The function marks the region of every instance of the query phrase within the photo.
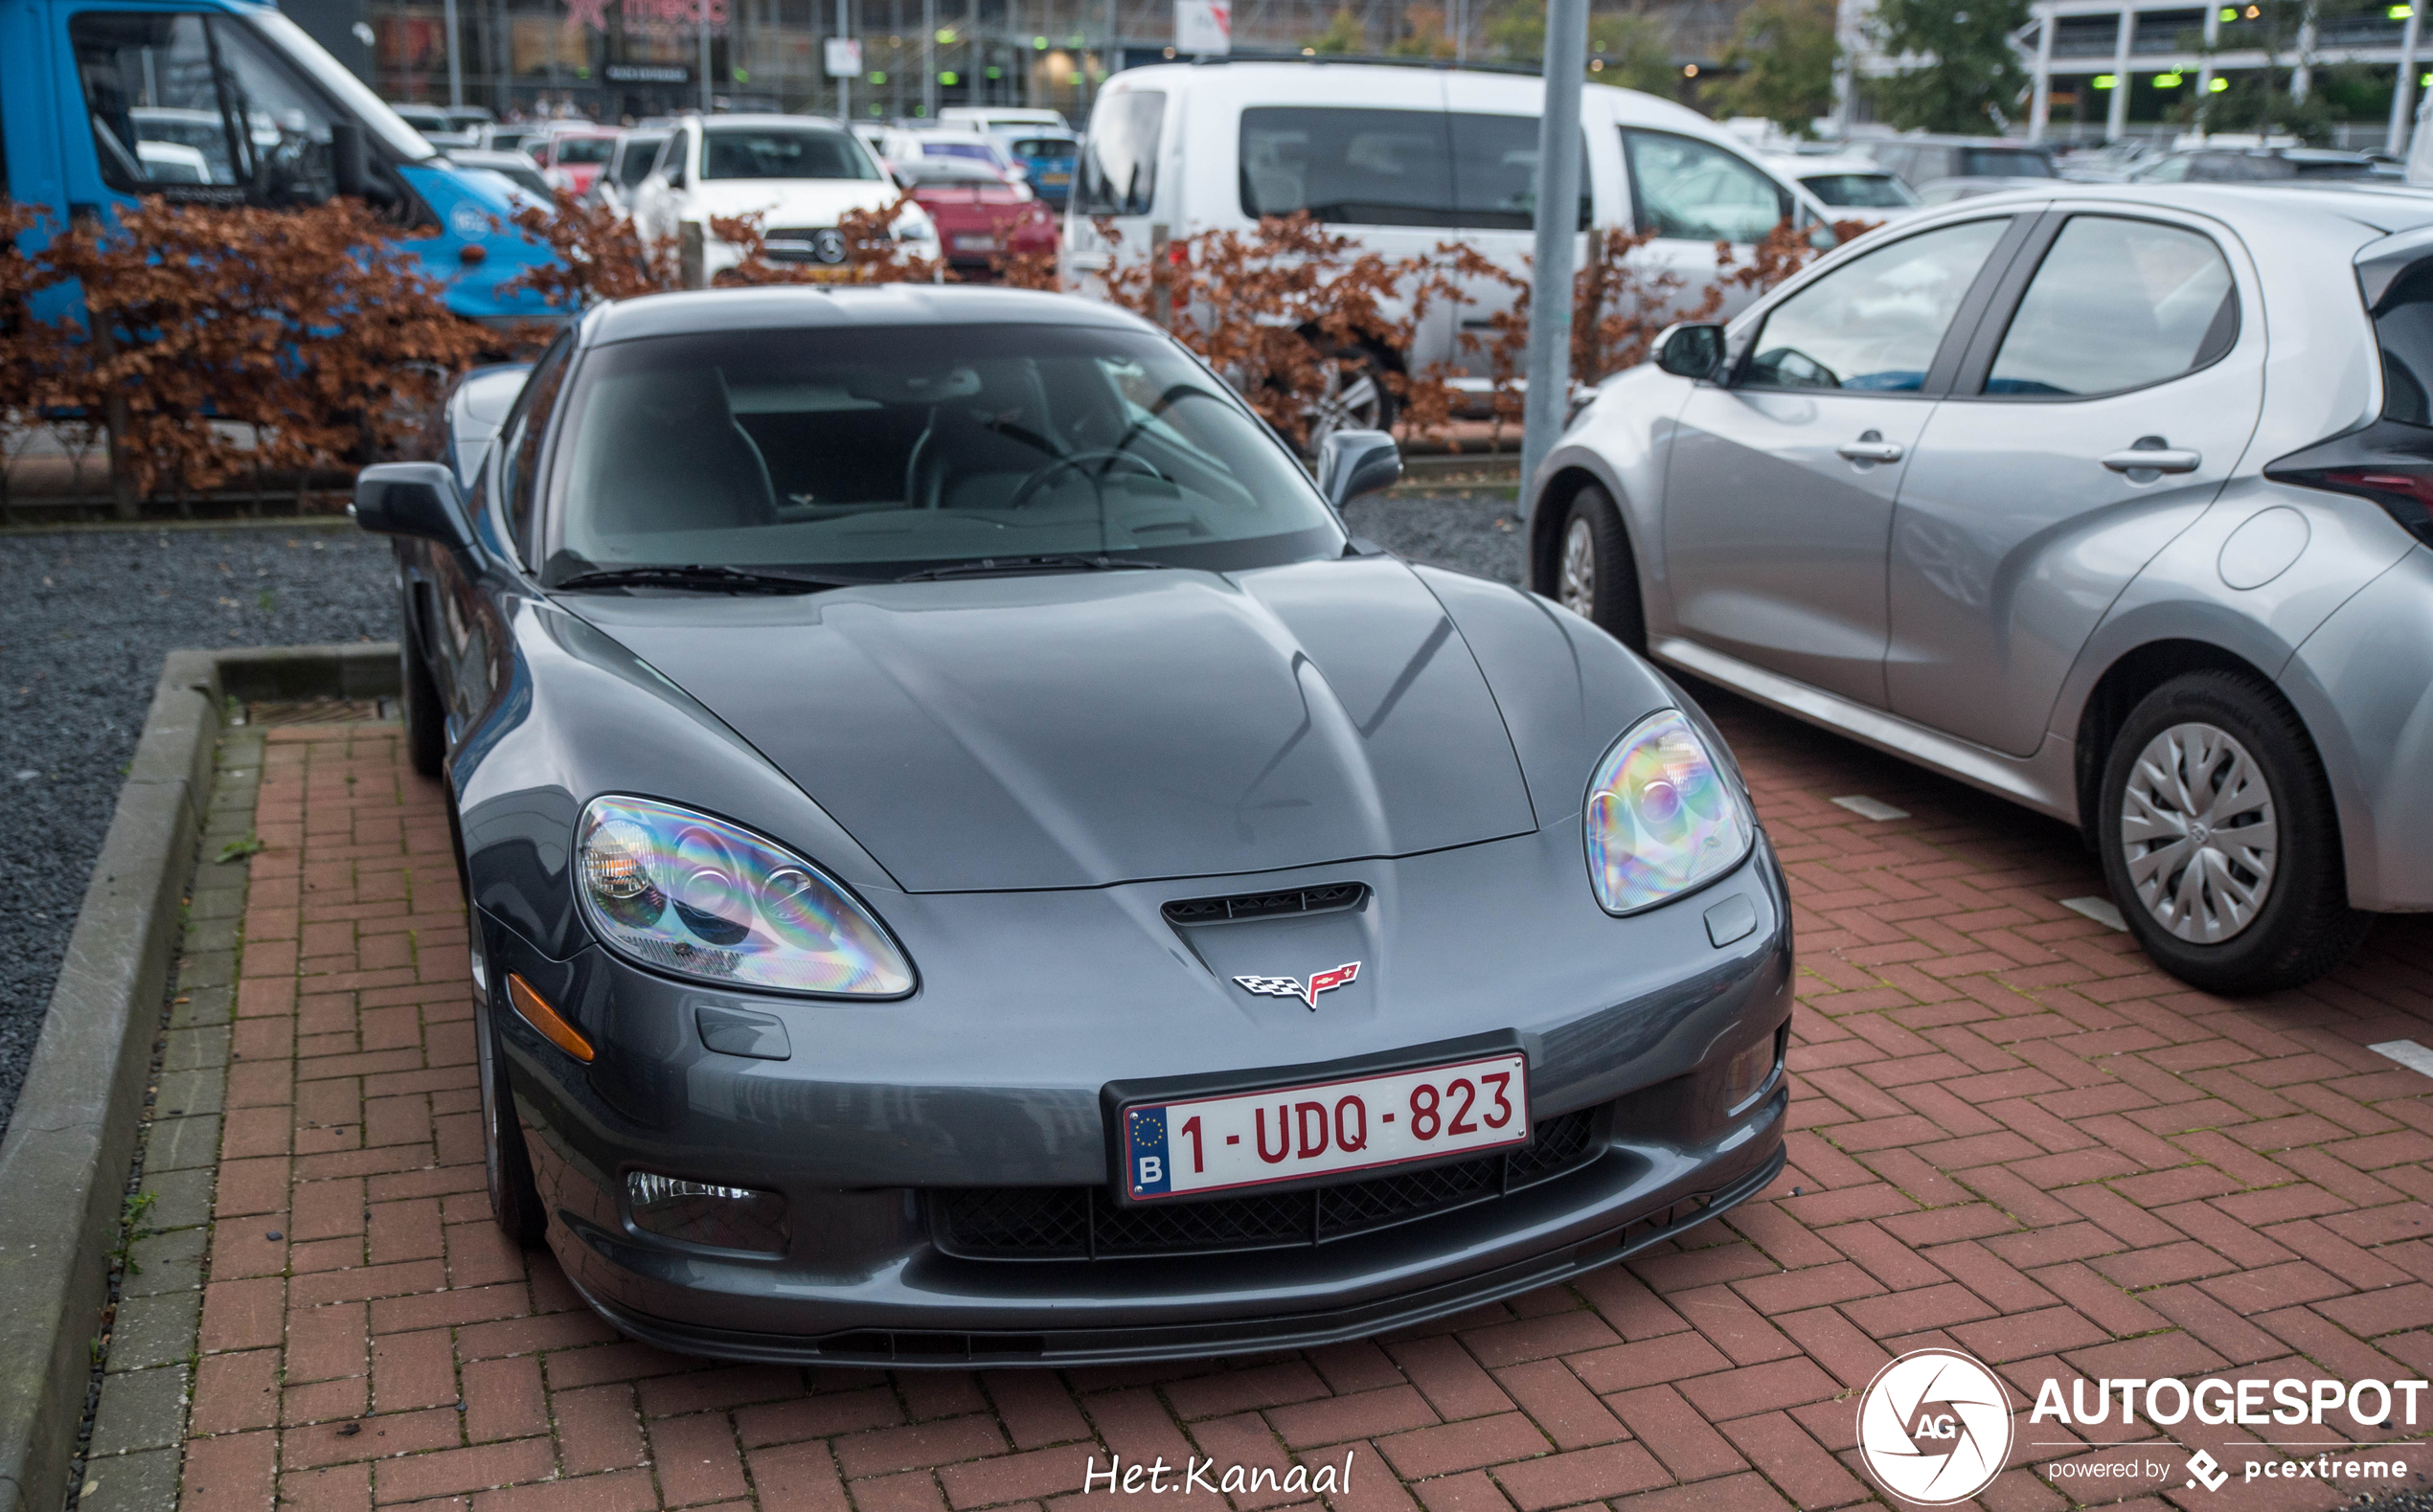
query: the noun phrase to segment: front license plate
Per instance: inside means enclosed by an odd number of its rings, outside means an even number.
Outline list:
[[[995,249],[994,237],[986,236],[957,236],[951,239],[954,249],[960,251],[988,251]]]
[[[1338,1174],[1526,1143],[1531,1137],[1524,1054],[1510,1052],[1444,1066],[1123,1109],[1126,1194],[1133,1201],[1147,1201]]]

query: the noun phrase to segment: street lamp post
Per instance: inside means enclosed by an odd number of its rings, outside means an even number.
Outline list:
[[[837,76],[839,120],[850,123],[853,117],[852,99],[853,74],[841,71]],[[850,0],[835,0],[836,36],[840,41],[850,39]]]
[[[1544,96],[1536,169],[1535,229],[1528,339],[1521,478],[1524,494],[1561,431],[1568,409],[1577,209],[1582,155],[1580,123],[1585,66],[1588,0],[1548,0],[1544,59]]]
[[[460,26],[456,0],[443,0],[443,23],[447,39],[446,48],[450,108],[460,110],[464,107],[464,82],[461,51]]]

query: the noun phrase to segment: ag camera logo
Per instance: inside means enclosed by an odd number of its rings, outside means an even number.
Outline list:
[[[1894,1496],[1921,1505],[1940,1506],[1966,1501],[1983,1490],[2006,1466],[2012,1443],[2012,1415],[2007,1388],[1980,1362],[1958,1351],[1931,1348],[1914,1351],[1891,1361],[1870,1383],[1860,1402],[1856,1437],[1869,1471]]]

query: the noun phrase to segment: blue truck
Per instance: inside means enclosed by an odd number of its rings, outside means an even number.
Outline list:
[[[30,252],[77,215],[102,215],[142,196],[217,206],[307,207],[348,193],[376,207],[458,314],[496,325],[555,315],[535,294],[504,285],[554,255],[512,226],[518,192],[504,176],[453,164],[276,7],[236,0],[20,0],[0,11],[0,200],[41,208],[45,222],[25,236]]]

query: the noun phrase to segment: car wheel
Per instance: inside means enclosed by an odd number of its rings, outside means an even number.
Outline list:
[[[512,1098],[489,1006],[495,983],[488,983],[489,973],[476,959],[475,1030],[480,1109],[487,1184],[494,1219],[507,1237],[523,1248],[538,1245],[545,1237],[545,1210],[535,1182],[522,1130],[514,1115]]]
[[[1558,542],[1555,598],[1565,607],[1596,623],[1635,650],[1645,653],[1646,638],[1634,561],[1621,519],[1608,495],[1593,484],[1580,489],[1570,504]]]
[[[442,775],[445,752],[444,715],[437,684],[422,657],[416,651],[414,629],[410,616],[405,619],[400,643],[400,675],[405,751],[412,769],[421,777],[436,779]]]
[[[1347,347],[1336,352],[1337,361],[1326,365],[1326,387],[1309,408],[1307,449],[1313,457],[1329,436],[1342,430],[1391,430],[1398,414],[1385,365],[1374,351]]]
[[[2298,717],[2259,678],[2224,671],[2200,671],[2170,679],[2136,704],[2108,753],[2100,801],[2098,836],[2107,882],[2133,935],[2162,967],[2196,986],[2223,993],[2258,993],[2303,984],[2339,966],[2364,938],[2374,917],[2348,907],[2335,810],[2320,761]]]

